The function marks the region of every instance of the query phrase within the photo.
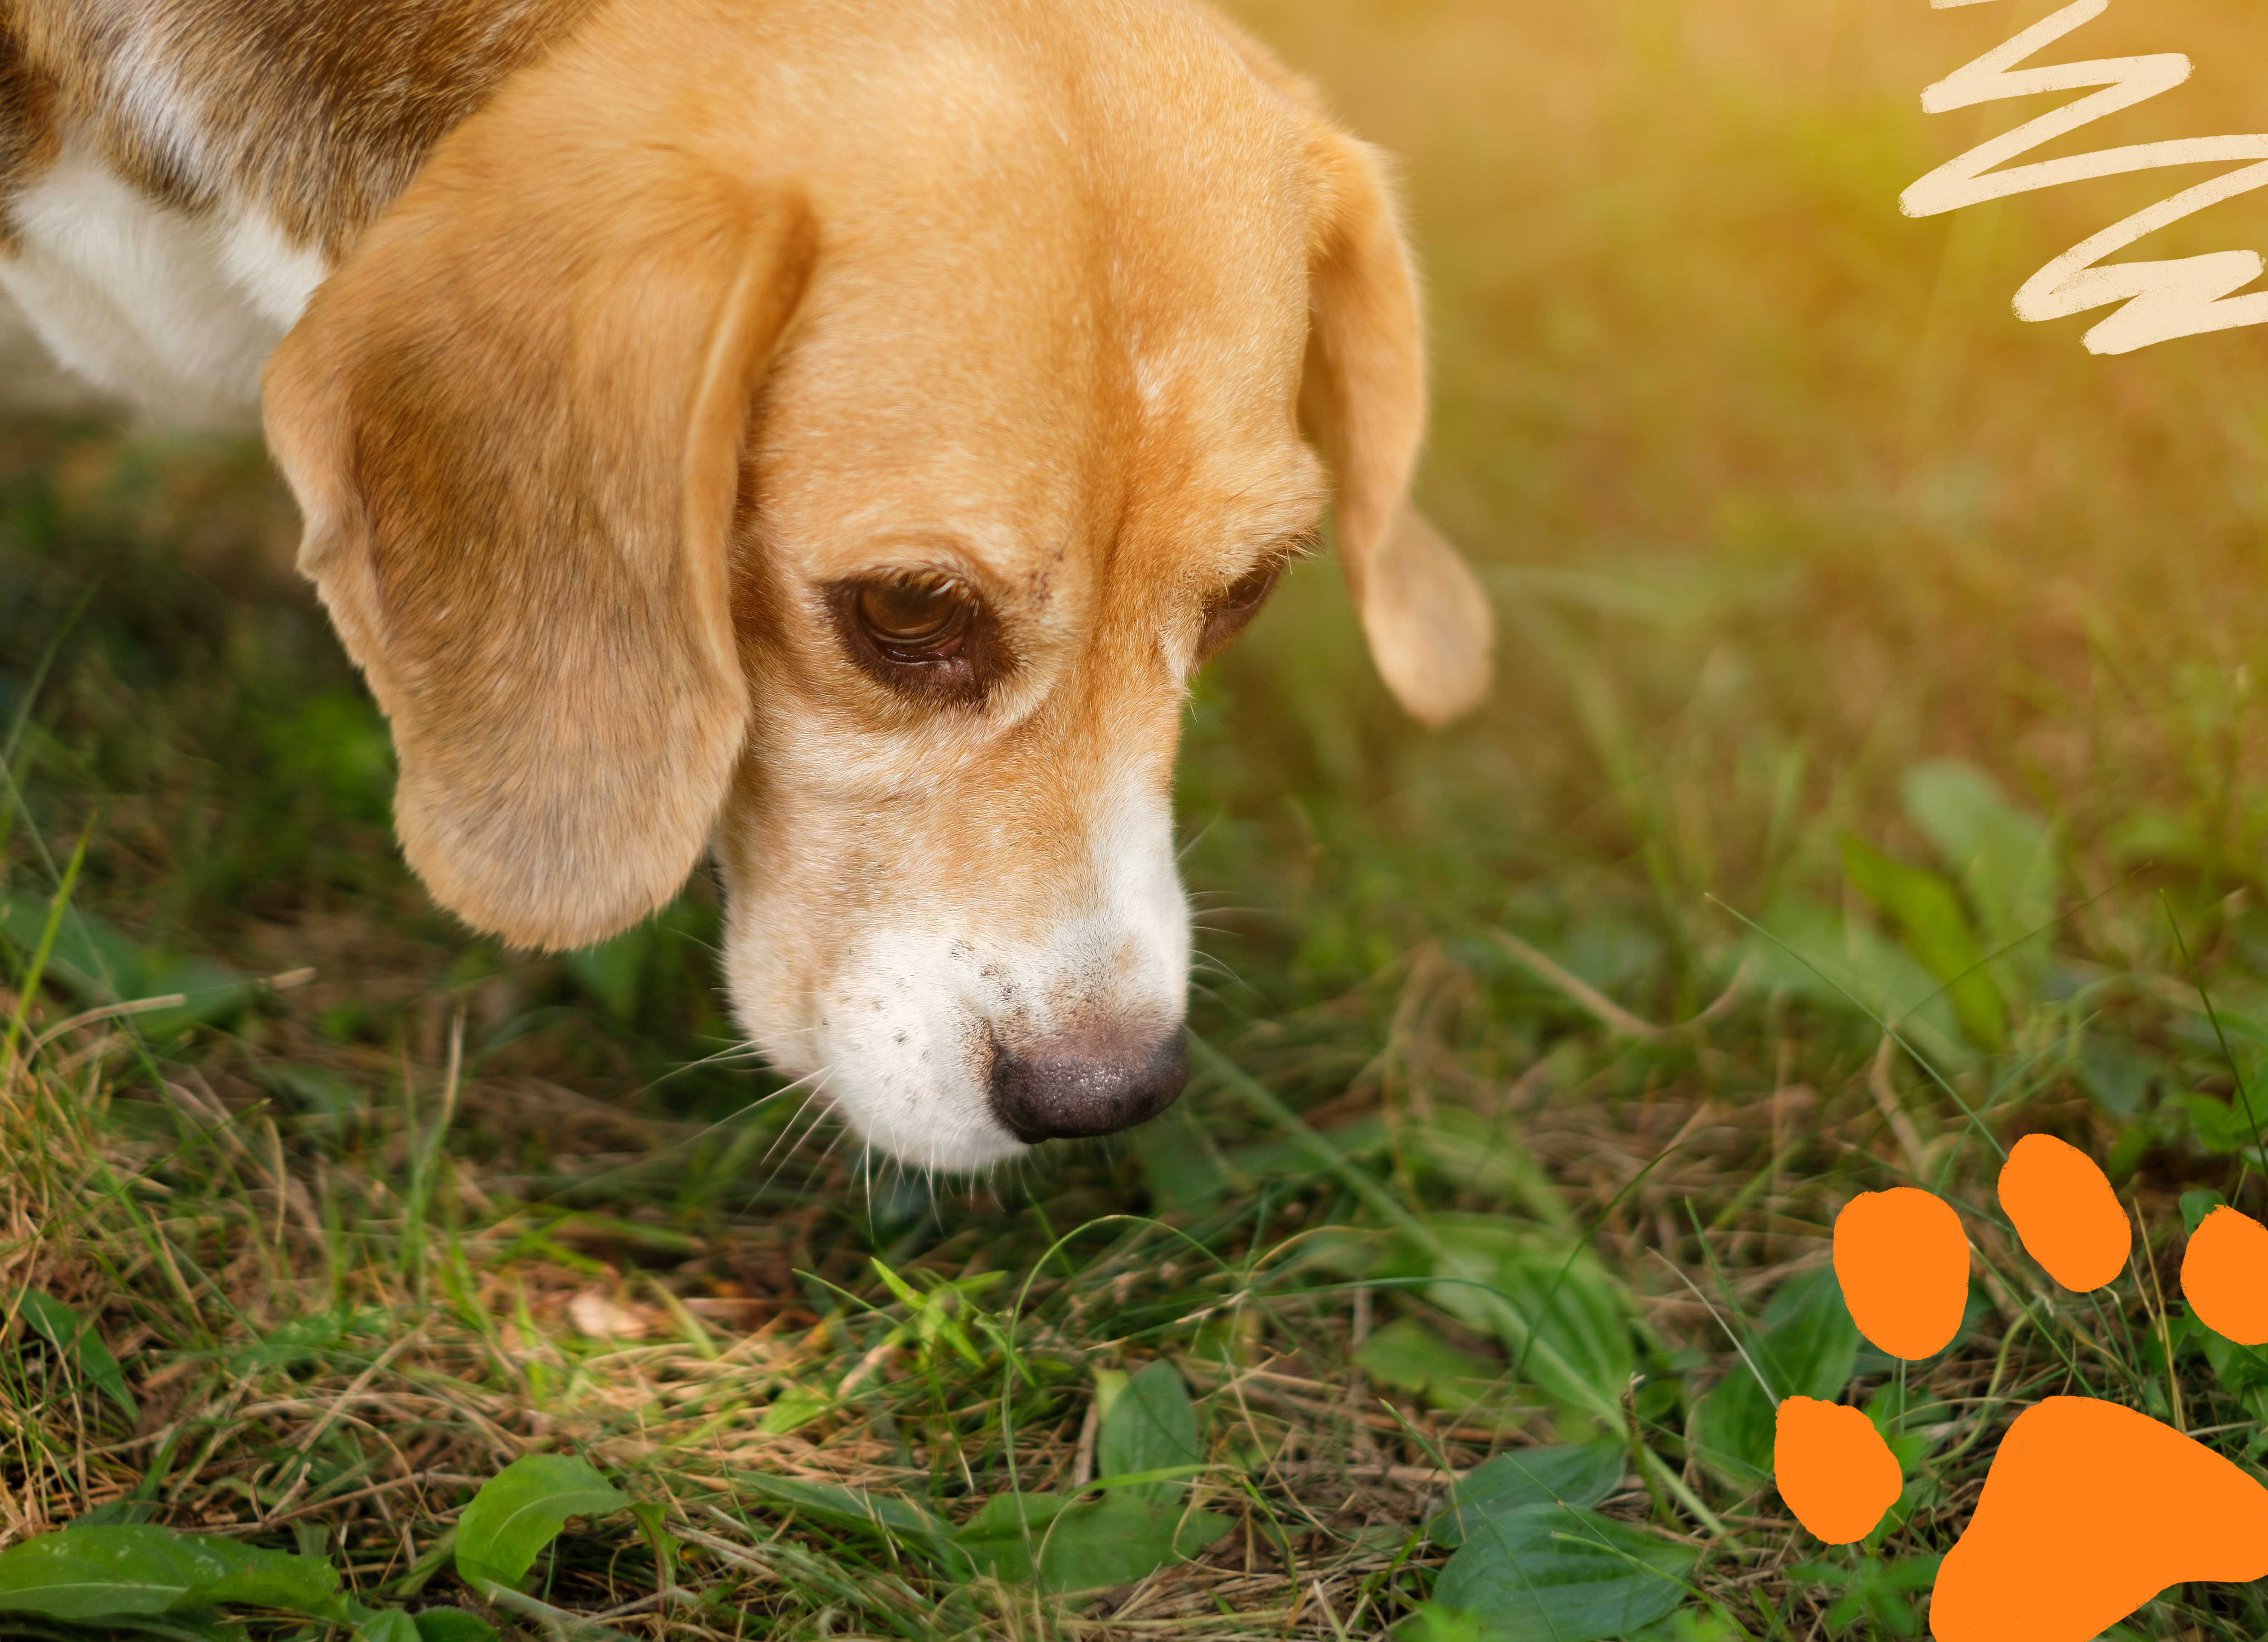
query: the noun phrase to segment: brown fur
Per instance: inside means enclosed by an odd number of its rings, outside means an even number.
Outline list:
[[[436,142],[488,99],[506,79],[566,35],[598,0],[150,0],[139,5],[92,4],[90,0],[0,0],[0,26],[11,26],[67,119],[119,173],[161,202],[192,213],[210,208],[224,192],[261,202],[291,239],[341,256],[409,181]],[[121,90],[130,26],[145,30],[171,80],[200,113],[207,163],[195,164],[147,122]]]
[[[4,13],[0,13],[0,206],[12,192],[52,162],[59,148],[53,84],[33,70],[18,33]],[[5,209],[0,209],[0,251],[10,243]]]
[[[560,946],[600,939],[673,896],[706,841],[744,737],[747,704],[730,622],[725,549],[737,486],[737,456],[753,391],[808,273],[813,238],[807,208],[791,189],[762,189],[659,152],[549,190],[495,186],[512,158],[470,145],[371,236],[361,282],[325,292],[270,368],[270,441],[308,516],[302,559],[392,722],[403,775],[395,804],[404,847],[438,897],[476,926]],[[560,156],[573,159],[578,133],[553,128]]]

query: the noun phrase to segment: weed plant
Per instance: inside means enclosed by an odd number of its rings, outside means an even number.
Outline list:
[[[1189,1096],[1153,1125],[973,1180],[919,1178],[865,1157],[743,1050],[718,997],[712,886],[602,949],[539,960],[468,938],[429,904],[392,850],[386,730],[288,566],[295,520],[255,447],[79,423],[0,427],[0,1634],[457,1637],[1311,1638],[1908,1636],[2008,1421],[2036,1397],[2075,1390],[2146,1409],[2257,1470],[2268,1449],[2268,1361],[2193,1324],[2173,1282],[2185,1233],[2215,1200],[2267,1206],[2268,767],[2256,679],[2268,600],[2268,405],[2245,331],[2097,361],[2068,327],[2020,327],[2006,296],[2046,258],[2124,211],[2117,183],[1909,224],[1897,191],[1976,136],[1913,111],[1918,87],[2006,35],[2016,13],[1461,0],[1255,0],[1247,15],[1406,163],[1436,311],[1439,421],[1423,494],[1484,570],[1504,627],[1498,692],[1481,715],[1439,737],[1414,733],[1369,675],[1331,566],[1306,566],[1192,697],[1179,799],[1202,931]],[[1962,1333],[1938,1360],[1903,1367],[1859,1342],[1826,1273],[1832,1217],[1859,1191],[1918,1183],[1961,1207],[1980,1257]],[[209,1584],[161,1610],[6,1607],[12,1550],[69,1523],[210,1536],[337,1572],[341,1607]],[[2102,1158],[2138,1227],[2129,1275],[2092,1298],[2051,1290],[2014,1242],[1992,1191],[2003,1147],[2042,1130]],[[1906,1468],[1906,1495],[1862,1545],[1822,1548],[1768,1485],[1772,1398],[1795,1390],[1866,1406]],[[2181,108],[2139,111],[2117,140],[2253,128],[2232,78],[2264,26],[2183,1],[2103,20],[2090,53],[2186,49],[2201,70]],[[587,1468],[520,1564],[474,1500],[531,1454]],[[2251,1638],[2268,1631],[2257,1590],[2191,1586],[2145,1609],[2132,1635]],[[2233,209],[2180,231],[2216,249],[2258,227]]]

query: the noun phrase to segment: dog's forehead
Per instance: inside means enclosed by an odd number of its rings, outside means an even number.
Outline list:
[[[839,117],[807,158],[822,257],[792,339],[764,393],[758,454],[773,524],[833,569],[855,569],[902,532],[935,531],[1002,575],[1034,569],[1130,534],[1189,546],[1194,529],[1241,540],[1302,509],[1315,485],[1292,415],[1306,330],[1308,201],[1298,121],[1226,48],[1171,8],[1148,8],[1124,37],[1080,39],[1077,74],[1047,76],[997,39],[948,41],[961,53],[1000,55],[938,81],[938,41],[897,63],[904,82],[869,63],[865,95],[895,99],[899,113],[887,130]],[[1151,37],[1170,21],[1174,52]]]

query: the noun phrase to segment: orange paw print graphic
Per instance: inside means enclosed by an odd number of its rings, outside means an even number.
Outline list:
[[[1970,1523],[1940,1567],[1928,1620],[1937,1642],[2088,1642],[2173,1585],[2188,1580],[2247,1581],[2268,1575],[2268,1490],[2228,1460],[2148,1415],[2091,1397],[2059,1395],[2025,1409],[2001,1440]],[[1970,1249],[1956,1211],[1930,1192],[1904,1187],[1861,1196],[1844,1209],[1834,1226],[1834,1271],[1860,1333],[1889,1356],[1918,1360],[1944,1349],[1958,1330],[1969,1282]],[[2132,1231],[2102,1170],[2080,1151],[2042,1134],[2016,1145],[1997,1183],[1999,1202],[2027,1251],[2064,1288],[2084,1293],[2110,1282],[2126,1264]],[[1780,1495],[1807,1529],[1830,1544],[1862,1540],[1900,1496],[1901,1467],[1877,1429],[1859,1410],[1793,1396],[1778,1404],[1773,1466]],[[2230,1207],[2214,1208],[2191,1236],[2179,1279],[2197,1319],[2241,1345],[2268,1342],[2268,1227]]]

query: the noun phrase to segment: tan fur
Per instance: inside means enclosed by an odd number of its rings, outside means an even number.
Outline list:
[[[743,741],[747,702],[730,620],[725,551],[750,397],[808,273],[813,238],[807,209],[792,187],[751,184],[665,150],[621,152],[571,109],[546,108],[531,126],[476,127],[412,187],[278,350],[267,370],[270,442],[307,515],[301,559],[393,724],[401,771],[395,816],[407,855],[438,898],[475,925],[528,945],[571,946],[602,939],[673,896],[702,853]],[[538,142],[568,170],[533,181],[496,136]]]
[[[1211,14],[1168,0],[596,0],[586,15],[561,1],[574,26],[516,37],[519,65],[446,134],[325,282],[266,370],[266,426],[308,519],[303,560],[395,728],[403,845],[438,898],[478,927],[538,948],[595,941],[667,900],[711,839],[729,891],[728,974],[742,1019],[779,1066],[815,1076],[874,1142],[909,1159],[962,1167],[1014,1149],[971,1095],[997,1056],[1049,1044],[1152,1041],[1180,1019],[1189,936],[1171,851],[1170,787],[1185,681],[1227,590],[1290,552],[1327,501],[1327,476],[1301,436],[1302,409],[1336,477],[1340,553],[1382,675],[1415,715],[1437,722],[1476,702],[1488,676],[1489,614],[1469,572],[1405,501],[1425,411],[1416,282],[1376,158],[1322,118],[1311,91]],[[853,653],[841,590],[905,575],[950,575],[982,597],[991,671],[975,693],[936,697]],[[331,235],[412,147],[331,143],[328,180],[279,161],[242,196],[302,234]],[[241,48],[199,46],[182,73],[215,84]]]
[[[1330,207],[1318,217],[1312,283],[1314,316],[1304,399],[1332,459],[1337,487],[1337,537],[1344,571],[1381,674],[1410,713],[1429,723],[1443,723],[1476,706],[1487,688],[1492,628],[1484,596],[1463,563],[1407,501],[1407,489],[1425,422],[1425,363],[1414,272],[1377,159],[1366,148],[1333,131],[1316,137],[1316,155]]]

